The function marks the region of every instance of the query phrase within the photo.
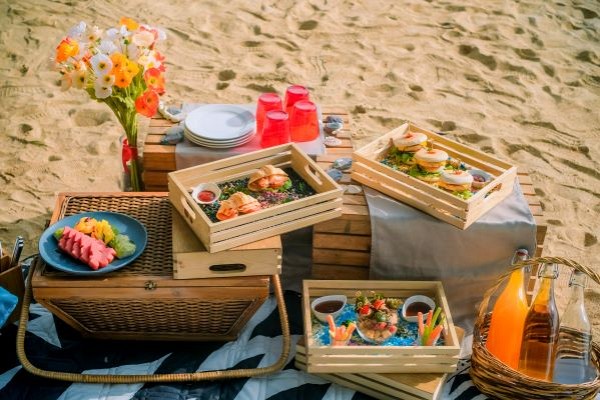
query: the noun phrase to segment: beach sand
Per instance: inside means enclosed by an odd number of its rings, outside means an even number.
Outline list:
[[[67,30],[81,20],[102,27],[114,26],[122,15],[166,29],[168,39],[161,48],[168,61],[166,102],[251,103],[264,91],[283,92],[290,82],[307,85],[317,103],[341,106],[352,112],[355,142],[359,147],[407,120],[433,130],[447,132],[461,142],[483,150],[530,172],[549,224],[544,254],[560,256],[600,269],[600,4],[595,0],[579,0],[574,5],[553,1],[433,1],[415,0],[401,1],[163,1],[53,2],[34,0],[26,2],[0,2],[0,67],[3,79],[0,88],[0,120],[2,143],[0,147],[0,241],[9,248],[18,233],[27,239],[24,255],[37,253],[37,241],[54,207],[55,193],[62,191],[117,191],[122,189],[119,137],[123,133],[108,107],[90,100],[81,90],[60,91],[58,73],[50,70],[48,61]],[[600,333],[600,288],[594,284],[587,295],[589,315]]]

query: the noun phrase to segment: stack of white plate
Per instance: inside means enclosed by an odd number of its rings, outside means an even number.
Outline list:
[[[253,138],[255,131],[255,119],[252,113],[246,109],[240,106],[225,104],[211,104],[198,107],[188,114],[184,123],[184,136],[191,142],[201,146],[213,148],[229,148],[239,146],[248,142]]]

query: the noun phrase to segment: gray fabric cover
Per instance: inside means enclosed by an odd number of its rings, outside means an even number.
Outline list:
[[[478,306],[484,293],[509,266],[516,249],[525,247],[533,256],[536,246],[536,224],[517,182],[512,194],[464,231],[412,207],[399,202],[373,189],[364,187],[369,208],[372,228],[372,240],[370,278],[385,280],[439,280],[443,283],[454,322],[471,333]]]

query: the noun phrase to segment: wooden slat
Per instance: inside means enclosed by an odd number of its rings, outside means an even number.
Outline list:
[[[340,277],[344,277],[344,279],[357,280],[364,280],[369,279],[369,268],[365,266],[334,265],[321,264],[317,264],[313,262],[312,271],[311,275],[312,279],[325,279],[323,280],[332,279],[339,279]]]
[[[362,266],[369,266],[370,260],[370,253],[359,251],[324,249],[313,249],[313,260],[319,260],[314,262],[325,264],[341,265]]]
[[[314,233],[313,238],[313,247],[323,249],[335,249],[346,250],[365,251],[369,252],[371,247],[371,236],[338,234],[332,234]]]

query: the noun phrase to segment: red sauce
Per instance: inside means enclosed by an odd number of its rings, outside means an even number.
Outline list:
[[[198,194],[198,200],[204,202],[210,202],[214,200],[215,200],[216,195],[212,191],[204,190]]]
[[[329,300],[331,301],[326,301],[315,305],[315,310],[318,312],[327,314],[336,312],[337,311],[343,306],[343,302],[342,301],[334,300]]]
[[[423,302],[414,302],[407,307],[406,312],[405,311],[406,316],[417,316],[419,312],[425,314],[429,312],[431,308],[429,305]]]

